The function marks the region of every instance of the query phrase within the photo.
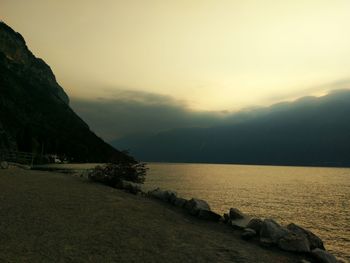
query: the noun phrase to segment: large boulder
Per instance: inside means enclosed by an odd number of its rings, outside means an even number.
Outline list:
[[[248,225],[251,220],[251,217],[247,216],[244,217],[240,219],[232,220],[231,219],[229,224],[233,227],[233,228],[242,230],[243,229],[248,228]]]
[[[257,234],[258,233],[254,230],[255,229],[245,228],[243,233],[241,234],[241,238],[245,240],[249,240],[256,236]]]
[[[167,201],[167,196],[166,192],[160,189],[161,188],[157,188],[155,189],[147,192],[147,194],[148,196],[153,198],[165,201]]]
[[[217,222],[221,219],[221,215],[218,214],[214,212],[209,210],[205,210],[201,209],[202,210],[199,210],[197,217],[198,215],[198,219],[199,218],[210,221]]]
[[[186,205],[187,201],[186,199],[180,197],[176,197],[172,202],[173,205],[177,207],[184,207]]]
[[[242,229],[247,228],[247,226],[249,222],[251,219],[251,217],[244,214],[239,210],[235,208],[230,208],[228,216],[228,224],[237,229]]]
[[[247,226],[247,228],[248,228],[252,229],[256,231],[256,233],[260,233],[260,232],[263,222],[261,219],[257,218],[254,218],[250,220]]]
[[[211,210],[209,205],[206,201],[199,199],[193,198],[187,202],[185,206],[186,210],[192,215],[198,215],[200,210],[205,210],[209,211]]]
[[[312,250],[316,248],[318,248],[324,250],[325,250],[325,248],[323,242],[320,238],[310,231],[303,228],[293,223],[292,223],[287,226],[287,228],[288,230],[296,234],[297,235],[305,236],[309,242],[310,248]]]
[[[294,233],[291,232],[286,235],[282,237],[278,240],[278,247],[282,249],[283,250],[295,252],[310,252],[310,248],[308,239],[304,236],[302,235],[298,235]]]
[[[166,190],[166,191],[159,189],[161,188],[157,188],[153,190],[148,192],[148,196],[149,196],[153,198],[167,202],[171,202],[176,199],[177,194],[175,193],[177,192],[169,191]]]
[[[311,255],[318,261],[316,262],[323,263],[338,263],[338,261],[335,256],[334,256],[328,252],[324,250],[317,248],[311,251]]]
[[[260,231],[260,240],[262,244],[277,244],[280,239],[288,234],[289,232],[287,229],[281,226],[276,222],[272,219],[265,219],[262,224]]]
[[[178,199],[177,195],[178,194],[174,191],[167,190],[166,192],[168,201],[169,202],[172,204],[174,204],[177,199]]]
[[[245,216],[241,211],[236,208],[230,208],[229,213],[229,217],[231,220],[235,220],[244,218]]]

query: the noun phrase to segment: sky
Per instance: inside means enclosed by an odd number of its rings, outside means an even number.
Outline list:
[[[52,68],[58,81],[72,99],[72,105],[79,114],[86,112],[86,107],[103,103],[113,108],[116,102],[144,107],[156,105],[174,107],[196,116],[210,114],[218,116],[222,113],[236,111],[249,107],[262,106],[310,95],[322,95],[335,88],[348,88],[350,73],[350,0],[247,0],[243,1],[227,0],[73,0],[0,0],[0,18],[23,35],[29,47],[35,55],[44,59]],[[111,132],[102,136],[110,138],[117,136]],[[97,124],[87,122],[96,128]],[[114,109],[115,114],[120,113]]]

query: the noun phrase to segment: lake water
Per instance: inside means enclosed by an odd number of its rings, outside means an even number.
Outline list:
[[[305,167],[234,165],[208,164],[180,164],[150,163],[144,189],[149,190],[159,187],[166,190],[175,190],[179,196],[190,198],[194,197],[207,200],[213,210],[222,214],[228,212],[229,208],[234,207],[251,216],[262,218],[273,218],[282,224],[295,223],[310,230],[319,236],[325,243],[327,250],[346,262],[350,262],[350,168],[327,168]],[[57,168],[64,168],[80,170],[90,169],[98,164],[60,164],[56,165],[46,165],[46,167]]]
[[[158,187],[177,191],[178,195],[187,198],[195,197],[207,200],[213,210],[222,214],[228,212],[229,208],[234,207],[249,215],[261,218],[272,218],[283,224],[287,224],[293,222],[312,231],[323,239],[327,250],[343,260],[350,262],[350,168],[323,168],[268,166],[201,164],[171,164],[151,163],[145,184],[146,190]]]

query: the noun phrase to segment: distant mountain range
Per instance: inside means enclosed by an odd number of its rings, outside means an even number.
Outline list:
[[[118,151],[98,137],[91,131],[86,123],[73,112],[69,105],[69,98],[57,82],[51,69],[44,61],[34,56],[27,47],[24,38],[4,23],[0,21],[0,150],[6,149],[23,151],[56,154],[63,156],[72,161],[87,162],[105,162],[110,158],[127,158],[124,154]]]
[[[241,112],[234,115],[228,124],[207,128],[195,128],[175,129],[152,135],[137,135],[125,137],[111,143],[117,147],[123,149],[129,149],[133,155],[144,161],[177,162],[219,163],[283,165],[350,166],[350,90],[342,90],[333,92],[323,97],[304,97],[294,102],[277,104],[270,107]]]

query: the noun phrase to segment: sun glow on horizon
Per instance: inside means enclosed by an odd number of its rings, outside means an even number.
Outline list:
[[[324,87],[324,83],[330,83],[350,78],[350,34],[347,33],[350,26],[350,2],[343,0],[330,1],[326,0],[294,1],[226,1],[198,0],[188,1],[143,1],[139,0],[123,1],[68,1],[50,2],[42,0],[24,1],[3,0],[0,14],[2,19],[25,37],[29,47],[35,55],[43,58],[53,69],[58,80],[70,96],[93,98],[110,96],[106,89],[141,91],[164,95],[171,95],[176,99],[186,101],[190,108],[198,110],[235,110],[254,105],[268,105],[280,101],[308,95],[322,94],[339,86]]]

